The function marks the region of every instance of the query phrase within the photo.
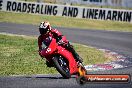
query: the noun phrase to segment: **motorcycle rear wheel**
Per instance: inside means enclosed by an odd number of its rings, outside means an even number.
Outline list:
[[[57,70],[64,78],[69,79],[71,76],[69,67],[68,63],[65,58],[64,58],[61,56],[57,56],[53,57],[53,59],[54,65]]]

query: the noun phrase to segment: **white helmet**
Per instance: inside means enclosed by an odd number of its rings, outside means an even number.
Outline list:
[[[50,29],[51,31],[51,27],[49,22],[41,22],[39,26],[39,30],[40,34],[46,34]]]

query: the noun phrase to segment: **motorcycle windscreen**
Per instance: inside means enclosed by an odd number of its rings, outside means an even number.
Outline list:
[[[42,49],[46,49],[50,44],[52,40],[52,38],[50,37],[49,37],[45,38],[45,39],[42,43]]]
[[[51,54],[55,51],[57,46],[56,39],[52,38],[52,40],[48,48],[47,47],[47,51],[50,55]]]
[[[55,51],[57,46],[56,41],[56,39],[52,38],[50,42],[49,41],[49,45],[48,43],[44,43],[44,48],[41,52],[42,57],[43,56],[46,56],[51,54]]]

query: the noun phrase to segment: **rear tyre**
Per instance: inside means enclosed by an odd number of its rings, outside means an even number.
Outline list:
[[[67,79],[71,77],[69,66],[67,60],[65,59],[61,56],[57,56],[53,57],[53,60],[55,67],[60,74],[65,78]]]

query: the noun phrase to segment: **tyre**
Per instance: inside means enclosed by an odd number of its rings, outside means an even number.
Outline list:
[[[61,56],[55,56],[54,58],[53,56],[53,61],[54,65],[57,70],[63,77],[67,79],[71,77],[70,71],[69,67],[68,62],[66,59]]]

